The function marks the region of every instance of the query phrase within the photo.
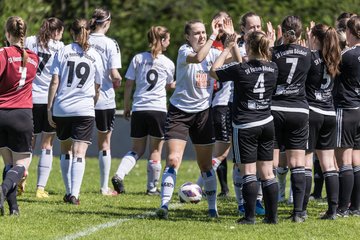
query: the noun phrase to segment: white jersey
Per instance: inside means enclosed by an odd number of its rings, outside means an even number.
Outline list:
[[[176,74],[176,87],[174,92],[170,99],[171,104],[184,112],[193,113],[199,112],[205,110],[211,106],[211,99],[213,91],[214,79],[210,77],[209,72],[212,65],[221,52],[215,48],[211,48],[205,59],[200,63],[187,63],[186,59],[189,54],[195,53],[192,47],[187,44],[183,44],[180,48],[178,52]]]
[[[55,53],[60,49],[64,47],[64,43],[62,41],[58,41],[50,39],[48,43],[48,49],[43,48],[38,44],[38,40],[36,36],[31,36],[26,38],[25,43],[25,47],[31,50],[36,53],[39,57],[40,62],[38,67],[36,76],[32,84],[32,88],[33,104],[47,104],[48,100],[48,91],[51,79],[51,75],[50,71],[54,58]]]
[[[95,109],[101,110],[108,109],[112,109],[116,108],[115,97],[115,93],[110,75],[111,69],[116,69],[121,68],[121,56],[120,49],[116,41],[100,33],[91,33],[89,39],[91,47],[95,49],[100,55],[102,59],[103,71],[101,75],[102,79],[102,85],[100,91],[100,95],[97,103]]]
[[[53,115],[59,117],[82,116],[95,116],[94,108],[95,82],[101,85],[101,75],[103,71],[101,57],[95,50],[91,48],[85,53],[77,43],[72,43],[67,45],[56,53],[53,64],[50,72],[59,76],[59,84],[53,107]]]
[[[218,90],[215,92],[213,98],[212,103],[212,107],[219,106],[227,106],[228,104],[228,102],[232,102],[233,85],[233,81],[229,81],[223,82],[217,81]]]
[[[133,100],[132,111],[144,111],[149,110],[167,112],[166,101],[166,90],[165,88],[166,84],[171,84],[174,80],[174,76],[175,66],[173,62],[163,54],[158,55],[154,60],[150,52],[143,52],[134,56],[127,70],[125,77],[128,81],[135,81],[136,85],[136,89],[133,96]]]

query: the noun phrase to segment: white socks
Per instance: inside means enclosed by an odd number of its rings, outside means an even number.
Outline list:
[[[107,191],[108,189],[108,184],[110,171],[111,165],[111,154],[110,150],[102,150],[104,151],[99,151],[99,155],[98,160],[99,158],[100,177],[100,186],[102,191]]]
[[[161,172],[161,161],[148,160],[147,167],[147,190],[151,191],[152,190],[156,190],[160,176]]]
[[[218,167],[221,163],[221,162],[223,162],[218,159],[214,157],[213,159],[212,157],[212,168],[214,169],[215,173]],[[196,183],[196,184],[200,186],[200,188],[203,188],[204,184],[204,183],[201,173],[200,175]]]
[[[78,199],[83,178],[85,170],[85,158],[80,158],[75,156],[72,161],[71,172],[71,195],[76,197]]]
[[[116,174],[119,178],[123,180],[125,176],[126,175],[131,171],[136,164],[137,159],[138,161],[138,157],[137,153],[130,151],[122,158],[122,159],[120,164],[117,170]]]
[[[166,167],[163,174],[162,178],[161,191],[161,206],[159,207],[163,207],[168,208],[168,206],[173,194],[176,182],[176,177],[177,173],[175,169],[171,167]]]
[[[71,174],[72,156],[68,154],[61,154],[60,157],[60,164],[61,168],[62,176],[64,183],[66,191],[66,195],[71,194]]]
[[[240,169],[238,168],[236,164],[234,164],[233,171],[233,181],[235,194],[238,205],[239,206],[244,204],[242,193],[242,189],[243,179],[240,173]]]
[[[201,172],[202,177],[204,181],[204,190],[207,198],[208,204],[208,209],[213,209],[217,211],[216,197],[217,187],[216,173],[215,173],[214,169],[209,170],[211,171],[205,172]]]
[[[53,153],[51,149],[42,149],[40,158],[39,159],[38,168],[38,172],[37,187],[41,187],[45,188],[46,185],[51,171],[53,159]]]

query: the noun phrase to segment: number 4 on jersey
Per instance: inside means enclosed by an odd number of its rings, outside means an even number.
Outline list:
[[[259,93],[259,99],[263,99],[263,95],[265,91],[264,80],[264,73],[261,73],[259,76],[257,81],[254,87],[253,92],[254,93]]]

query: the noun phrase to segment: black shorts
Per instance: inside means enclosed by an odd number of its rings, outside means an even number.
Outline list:
[[[320,150],[325,150],[334,149],[336,144],[336,117],[334,116],[324,115],[320,113],[310,110],[309,115],[309,132],[308,147],[307,151],[312,152],[317,149]]]
[[[360,149],[360,109],[342,109],[340,108],[336,110],[336,130],[337,136],[336,143],[336,147],[341,148],[347,148]]]
[[[230,143],[231,141],[232,132],[231,117],[231,111],[229,107],[230,106],[216,106],[212,108],[213,119],[213,123],[215,136],[215,140],[221,142]]]
[[[215,141],[212,116],[210,109],[207,109],[200,112],[194,113],[188,113],[181,110],[170,104],[166,122],[165,140],[176,139],[182,140],[187,141],[189,135],[193,144],[203,144],[201,145],[209,144],[213,144]]]
[[[32,109],[0,109],[0,148],[5,147],[9,148],[12,151],[18,153],[32,153],[33,120]]]
[[[54,133],[56,132],[55,128],[51,127],[48,121],[47,108],[47,104],[33,104],[33,110],[32,108],[34,127],[34,133],[35,135],[39,134],[43,132],[48,133]]]
[[[309,132],[308,121],[309,117],[308,114],[299,112],[291,112],[275,111],[271,111],[274,118],[275,134],[275,140],[274,147],[279,150],[279,146],[284,146],[286,150],[306,150],[308,138],[308,130]]]
[[[235,155],[235,162],[244,164],[253,163],[257,161],[269,161],[273,160],[274,140],[274,125],[272,121],[264,125],[255,127],[241,129],[237,128],[233,128],[233,147]]]
[[[106,109],[104,110],[95,110],[95,118],[97,130],[100,132],[108,132],[113,130],[114,129],[115,115],[116,110],[114,109]]]
[[[90,144],[92,141],[92,133],[94,125],[94,117],[85,116],[63,117],[59,117],[53,116],[53,119],[56,124],[56,131],[58,138],[60,141],[64,141],[70,138],[75,141],[80,141],[85,142]]]
[[[166,117],[166,112],[158,111],[134,111],[136,112],[132,112],[131,119],[131,132],[130,136],[133,138],[141,138],[145,137],[149,135],[156,138],[160,138],[163,139],[164,137]]]

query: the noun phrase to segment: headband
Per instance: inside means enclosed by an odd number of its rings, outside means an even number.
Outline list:
[[[108,16],[108,17],[105,18],[100,20],[96,20],[95,22],[100,23],[102,23],[110,19],[111,15],[110,12]]]

